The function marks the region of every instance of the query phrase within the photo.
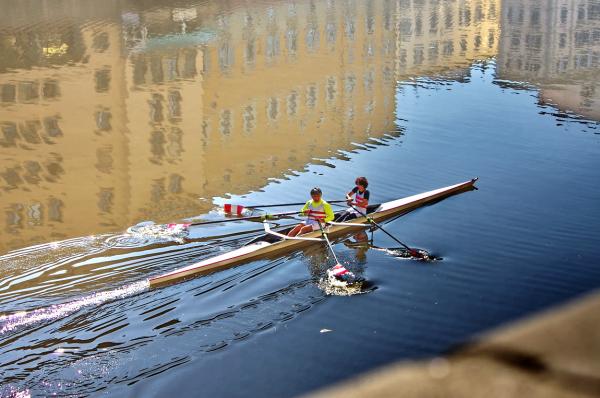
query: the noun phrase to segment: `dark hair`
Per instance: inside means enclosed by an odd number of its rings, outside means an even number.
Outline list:
[[[358,185],[360,185],[366,188],[368,187],[368,181],[366,177],[359,177],[355,180],[355,184]]]
[[[311,189],[310,194],[312,195],[317,194],[322,195],[322,191],[319,187],[315,187]]]

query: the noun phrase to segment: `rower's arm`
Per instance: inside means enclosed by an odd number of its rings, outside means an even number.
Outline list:
[[[326,202],[324,203],[325,217],[324,221],[326,222],[333,221],[333,220],[335,217],[334,213],[330,204]]]
[[[301,214],[306,215],[308,213],[309,203],[310,205],[310,200],[306,202],[306,203],[301,210]]]

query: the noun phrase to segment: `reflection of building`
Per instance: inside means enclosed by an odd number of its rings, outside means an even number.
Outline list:
[[[220,2],[186,8],[154,7],[120,10],[113,4],[100,22],[88,23],[91,15],[69,16],[69,29],[57,28],[55,34],[15,25],[13,34],[0,33],[0,56],[13,54],[0,61],[0,199],[7,221],[0,240],[5,247],[19,246],[34,240],[119,229],[143,219],[164,221],[207,210],[197,198],[245,192],[262,187],[267,180],[304,167],[312,158],[326,158],[356,142],[395,131],[394,116],[395,83],[398,79],[468,66],[471,59],[494,55],[497,40],[496,3],[492,0],[431,1],[375,0],[367,2],[351,1],[340,4],[328,1],[261,4],[224,10]],[[18,56],[32,42],[39,43],[30,57]],[[16,21],[27,12],[13,10]]]
[[[498,59],[498,74],[503,79],[517,81],[527,81],[541,85],[542,97],[562,107],[588,116],[600,120],[600,90],[598,86],[600,75],[600,2],[593,0],[502,0],[502,31]]]
[[[420,1],[400,0],[397,5],[396,13],[400,16],[398,22],[397,72],[402,75],[421,75],[451,69],[464,67],[467,60],[496,56],[498,39],[497,2],[493,0],[465,1]]]

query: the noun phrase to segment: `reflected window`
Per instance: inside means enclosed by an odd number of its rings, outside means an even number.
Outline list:
[[[203,47],[201,51],[202,51],[202,71],[205,75],[209,72],[211,64],[210,57],[210,49],[206,47]]]
[[[373,70],[369,70],[364,73],[363,78],[363,84],[365,91],[371,91],[373,88],[375,80],[375,74]]]
[[[110,87],[111,77],[111,73],[110,68],[106,67],[95,72],[95,88],[96,92],[101,93],[109,91]]]
[[[148,101],[150,109],[150,120],[154,123],[160,123],[164,120],[163,111],[163,107],[162,103],[163,101],[163,97],[161,94],[153,93],[151,99]]]
[[[445,16],[444,23],[446,29],[450,29],[452,28],[454,23],[453,18],[454,18],[453,9],[448,6],[447,7],[445,12]],[[509,7],[509,13],[511,9]]]
[[[158,203],[163,199],[164,199],[166,193],[164,179],[163,178],[154,180],[151,190],[151,199],[153,203]]]
[[[439,19],[438,13],[436,9],[433,9],[431,12],[429,22],[429,32],[433,34],[436,34],[438,29],[438,25]]]
[[[403,18],[400,20],[399,29],[400,37],[404,39],[406,39],[412,35],[412,21],[408,18]]]
[[[102,32],[94,35],[92,42],[92,47],[94,51],[100,53],[104,52],[108,49],[110,45],[109,36],[107,32]]]
[[[475,36],[474,41],[474,47],[475,49],[479,49],[481,45],[482,40],[481,35],[480,36],[479,34]]]
[[[63,135],[62,131],[59,126],[58,123],[59,117],[57,116],[50,116],[52,117],[48,117],[44,118],[43,123],[46,135],[49,137],[59,137]]]
[[[249,133],[255,128],[256,120],[256,110],[254,106],[255,105],[249,105],[244,108],[242,119],[243,117],[243,126],[244,132]]]
[[[319,37],[319,33],[318,28],[311,24],[310,23],[309,28],[308,27],[305,39],[307,48],[310,52],[312,52],[316,51],[318,47]]]
[[[141,56],[134,56],[132,58],[133,76],[133,80],[135,85],[140,85],[145,84],[146,80],[145,76],[147,72],[148,66],[147,68],[147,63],[145,58]]]
[[[480,22],[482,21],[484,17],[483,8],[481,3],[479,3],[476,5],[474,18],[475,22]]]
[[[272,97],[267,100],[267,115],[269,120],[271,121],[275,121],[278,119],[279,113],[279,102],[277,98],[276,97]]]
[[[19,82],[18,87],[19,97],[20,101],[26,102],[33,101],[39,98],[39,83],[35,82]]]
[[[95,166],[98,171],[105,174],[111,174],[113,169],[113,162],[114,164],[112,153],[112,146],[104,146],[96,150],[96,156],[97,160]]]
[[[266,41],[266,56],[268,61],[270,61],[274,58],[278,56],[280,51],[280,44],[279,37],[277,33],[272,33],[267,36]]]
[[[184,151],[183,146],[183,131],[177,127],[173,127],[169,133],[167,137],[167,144],[166,148],[167,154],[171,160],[180,160],[181,156]]]
[[[578,22],[583,21],[585,18],[585,7],[581,5],[578,7],[577,18]]]
[[[403,48],[403,49],[400,50],[399,60],[399,64],[403,66],[405,66],[407,63],[407,50]]]
[[[30,184],[38,184],[41,180],[40,173],[42,170],[42,168],[38,161],[25,161],[23,165],[25,172],[23,175],[25,181]]]
[[[286,101],[287,105],[287,114],[290,116],[294,116],[297,114],[298,100],[298,94],[296,91],[292,91],[288,96]]]
[[[375,27],[375,19],[373,13],[373,4],[370,0],[368,3],[367,1],[367,11],[365,20],[366,30],[369,35],[374,33]]]
[[[413,50],[413,55],[414,65],[419,65],[423,64],[424,58],[424,50],[422,46],[416,46]]]
[[[286,36],[286,47],[289,54],[294,55],[296,54],[297,50],[297,39],[298,33],[294,26],[287,29]]]
[[[36,121],[28,121],[19,124],[19,128],[21,137],[27,142],[31,144],[37,144],[41,143],[41,139],[38,131],[41,127],[39,121],[35,120]]]
[[[28,224],[31,226],[39,226],[43,225],[43,205],[40,203],[33,203],[27,207]]]
[[[251,66],[255,64],[256,56],[256,42],[254,38],[252,37],[247,40],[245,48],[244,56],[245,62],[247,66]]]
[[[184,54],[183,77],[184,78],[189,79],[195,77],[197,74],[196,64],[197,54],[197,50],[186,50]]]
[[[169,117],[172,118],[177,118],[181,117],[181,105],[182,97],[179,90],[171,90],[168,95],[168,99]]]
[[[415,33],[418,37],[419,36],[423,34],[423,29],[422,16],[419,14],[418,14],[415,19]]]
[[[512,49],[518,49],[520,46],[520,41],[521,37],[520,37],[519,33],[513,33],[512,37],[511,38],[510,45]]]
[[[356,85],[356,76],[352,73],[350,73],[345,77],[344,82],[344,89],[347,94],[352,94]]]
[[[150,161],[154,163],[160,163],[165,155],[165,148],[164,148],[166,140],[164,134],[163,130],[155,130],[151,132],[149,141],[150,143],[150,148],[151,154]]]
[[[336,78],[332,76],[327,79],[326,86],[326,98],[328,102],[332,102],[336,99],[337,95],[337,80]]]
[[[23,225],[24,216],[23,211],[24,207],[20,204],[16,204],[12,203],[5,212],[6,216],[6,222],[7,230],[9,231],[15,228],[22,229]]]
[[[538,34],[528,34],[530,35],[526,35],[526,46],[530,49],[537,49],[537,50],[541,49],[542,45],[542,36]]]
[[[336,40],[336,29],[337,29],[335,24],[336,23],[331,21],[326,24],[326,40],[331,47],[332,49],[335,44]]]
[[[218,51],[219,66],[222,71],[227,71],[233,66],[234,62],[234,51],[233,47],[231,47],[229,42],[225,41],[219,46]]]
[[[354,41],[355,37],[356,28],[355,27],[354,17],[352,15],[348,15],[345,17],[344,26],[344,31],[345,35],[350,41]]]
[[[103,131],[107,132],[112,130],[111,122],[112,114],[108,109],[104,108],[99,110],[95,114],[95,118],[96,126],[99,131]]]
[[[60,95],[60,91],[58,83],[58,81],[54,80],[46,80],[43,84],[42,91],[42,95],[44,99],[54,99],[59,97]]]
[[[227,109],[226,109],[221,112],[220,116],[219,127],[220,133],[223,135],[230,135],[232,131],[233,126],[233,122],[232,111]]]
[[[428,53],[428,59],[429,61],[433,61],[437,60],[439,52],[439,46],[437,40],[436,42],[432,42],[429,44]]]
[[[114,205],[114,190],[111,188],[101,188],[97,195],[98,200],[97,205],[98,209],[103,213],[111,213]]]
[[[204,119],[201,126],[202,138],[203,147],[206,147],[208,143],[210,131],[210,125],[208,120]]]
[[[450,56],[453,54],[454,50],[454,43],[452,40],[448,40],[443,43],[443,49],[442,49],[444,57],[445,56]]]
[[[16,146],[17,141],[19,138],[17,130],[17,126],[16,123],[10,122],[5,122],[1,124],[2,137],[0,137],[0,146],[5,147],[12,147]]]
[[[13,84],[1,84],[0,87],[0,100],[3,102],[15,102],[16,100],[16,86]]]
[[[56,178],[57,178],[64,174],[64,170],[61,164],[62,162],[62,158],[60,155],[56,154],[51,154],[53,155],[53,159],[46,161],[44,164],[46,171],[51,177]]]
[[[574,39],[576,48],[577,47],[581,47],[590,44],[590,33],[591,32],[583,30],[585,31],[577,31],[576,30]]]
[[[17,188],[17,186],[23,184],[24,182],[19,173],[20,166],[16,166],[18,167],[13,167],[4,169],[4,171],[0,172],[0,176],[5,182],[7,188],[12,189]]]
[[[567,22],[568,13],[568,9],[566,7],[562,7],[561,9],[560,16],[560,20],[561,24],[566,24]]]
[[[365,55],[366,57],[370,58],[374,56],[375,52],[375,48],[373,43],[371,39],[367,39],[365,43],[365,49],[364,47]]]
[[[317,101],[317,86],[313,84],[312,84],[307,87],[306,98],[306,103],[307,107],[312,108],[316,107]]]
[[[48,211],[48,221],[52,221],[61,222],[63,221],[63,210],[64,204],[62,200],[55,198],[49,198],[47,207]]]
[[[153,83],[160,83],[164,82],[164,74],[162,60],[160,56],[155,55],[150,58],[150,70]]]
[[[530,22],[532,26],[537,26],[539,25],[541,20],[541,15],[540,10],[539,8],[535,8],[531,10],[530,18]]]
[[[177,59],[174,57],[169,57],[164,60],[164,62],[166,69],[166,80],[168,81],[172,81],[177,79],[179,75],[177,68]]]
[[[176,174],[171,174],[169,177],[169,185],[168,183],[170,193],[177,194],[181,193],[183,191],[182,184],[184,179],[185,178],[180,175]]]

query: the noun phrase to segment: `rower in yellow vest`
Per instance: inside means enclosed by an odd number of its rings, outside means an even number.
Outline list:
[[[308,218],[305,221],[295,226],[287,235],[292,237],[314,231],[320,228],[319,223],[324,224],[334,219],[334,214],[330,204],[322,199],[322,192],[320,188],[316,187],[310,191],[312,199],[306,202],[306,203],[300,212]]]

